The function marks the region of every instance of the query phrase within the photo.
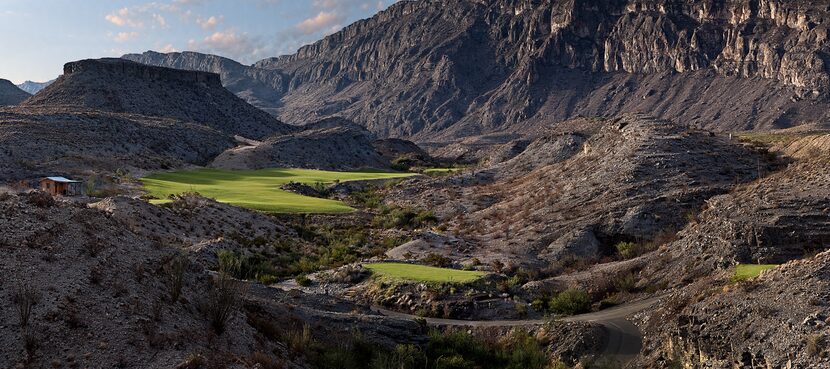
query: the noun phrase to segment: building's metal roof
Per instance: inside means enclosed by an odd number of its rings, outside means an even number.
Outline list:
[[[46,179],[56,182],[63,183],[80,183],[80,181],[71,180],[64,177],[47,177]]]

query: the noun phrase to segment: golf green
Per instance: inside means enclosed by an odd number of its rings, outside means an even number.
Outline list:
[[[355,210],[341,201],[304,196],[280,189],[282,185],[292,182],[311,184],[318,182],[329,184],[336,182],[363,180],[390,179],[406,177],[414,175],[410,173],[393,173],[376,171],[340,172],[300,169],[278,169],[271,169],[238,171],[211,169],[156,173],[142,178],[141,181],[148,193],[157,199],[150,202],[157,204],[169,202],[169,196],[183,193],[194,192],[217,201],[264,212],[275,213],[346,213]]]
[[[402,263],[375,263],[371,264],[365,264],[364,267],[381,276],[390,278],[396,280],[422,282],[455,283],[466,283],[474,281],[486,276],[487,273],[478,271],[468,271],[419,265]]]

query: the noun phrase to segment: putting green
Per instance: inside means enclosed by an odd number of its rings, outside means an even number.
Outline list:
[[[738,282],[748,280],[759,276],[763,271],[767,270],[772,269],[778,266],[773,264],[739,264],[736,268],[732,280],[734,282]]]
[[[376,171],[340,172],[298,169],[272,169],[237,171],[213,169],[201,169],[199,170],[156,173],[140,179],[148,193],[158,199],[150,202],[157,204],[169,202],[169,196],[190,192],[197,192],[203,196],[233,205],[270,213],[346,213],[355,210],[341,201],[303,196],[280,189],[282,185],[291,182],[310,184],[321,182],[326,184],[349,181],[402,178],[413,175],[409,173],[393,173]]]
[[[372,264],[366,264],[363,266],[378,275],[396,280],[406,281],[423,282],[456,283],[466,283],[474,281],[486,276],[487,273],[478,271],[468,271],[427,266],[402,263],[376,263]]]

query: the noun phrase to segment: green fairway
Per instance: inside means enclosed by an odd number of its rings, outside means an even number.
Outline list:
[[[424,175],[425,174],[433,174],[452,173],[459,172],[463,170],[463,168],[428,168],[423,170]]]
[[[149,194],[159,199],[151,201],[156,204],[167,202],[168,196],[190,192],[197,192],[203,196],[233,205],[271,213],[345,213],[355,210],[341,201],[303,196],[280,189],[281,185],[291,182],[310,184],[318,182],[329,184],[338,181],[349,181],[399,178],[414,175],[407,173],[396,173],[365,171],[361,172],[339,172],[299,169],[270,169],[243,171],[236,171],[212,169],[158,173],[142,178],[141,180]]]
[[[763,271],[771,269],[776,267],[779,265],[769,264],[741,264],[736,267],[735,273],[732,278],[732,282],[738,282],[748,280],[756,277],[760,275]]]
[[[365,264],[364,267],[381,276],[401,281],[428,282],[451,283],[466,283],[474,281],[483,277],[488,273],[476,271],[467,271],[426,266],[401,263],[376,263],[374,264]]]

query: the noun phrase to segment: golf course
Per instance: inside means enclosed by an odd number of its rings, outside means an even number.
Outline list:
[[[775,264],[741,264],[736,267],[732,280],[734,282],[739,282],[748,280],[754,278],[758,277],[762,272],[779,266]]]
[[[376,275],[398,281],[445,283],[466,283],[475,281],[487,275],[487,273],[478,271],[469,271],[435,267],[420,265],[401,263],[374,263],[364,265],[365,268],[371,271]]]
[[[340,172],[300,169],[276,169],[238,171],[211,169],[155,173],[141,179],[145,189],[152,198],[151,203],[158,204],[168,202],[171,195],[194,192],[217,201],[250,209],[271,213],[347,213],[355,210],[341,201],[304,196],[283,190],[279,187],[290,182],[296,182],[312,185],[316,183],[331,184],[337,182],[402,178],[414,175],[409,173],[395,173],[375,171]]]

